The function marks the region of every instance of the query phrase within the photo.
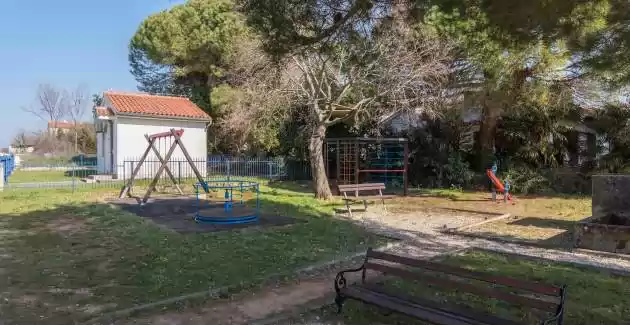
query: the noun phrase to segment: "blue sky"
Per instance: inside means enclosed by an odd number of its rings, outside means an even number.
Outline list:
[[[108,89],[136,91],[136,83],[130,72],[127,58],[128,50],[128,42],[141,22],[151,14],[170,7],[181,1],[169,0],[109,0],[103,1],[81,0],[2,0],[2,8],[0,12],[0,147],[6,147],[14,135],[21,129],[29,131],[45,128],[45,123],[29,113],[23,111],[22,107],[34,104],[36,87],[41,83],[48,83],[71,90],[81,84],[85,84],[91,93],[98,93]]]

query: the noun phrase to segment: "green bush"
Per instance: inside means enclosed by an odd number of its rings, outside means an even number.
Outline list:
[[[510,168],[504,175],[504,178],[508,180],[510,184],[510,191],[514,193],[531,194],[537,193],[542,194],[553,192],[552,185],[548,178],[540,172],[531,168],[521,167]]]
[[[455,153],[448,156],[447,162],[443,167],[443,176],[445,181],[452,188],[467,188],[472,185],[471,181],[473,180],[474,174],[470,167],[468,162],[462,158],[461,154]]]

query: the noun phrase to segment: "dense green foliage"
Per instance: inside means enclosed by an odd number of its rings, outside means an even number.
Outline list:
[[[591,171],[619,172],[627,169],[630,156],[630,111],[625,103],[630,75],[630,28],[630,4],[620,0],[583,1],[579,0],[419,0],[397,1],[355,0],[280,0],[276,1],[256,0],[192,0],[145,19],[131,41],[129,60],[140,89],[154,93],[174,93],[189,96],[216,119],[208,140],[214,150],[233,153],[282,155],[296,160],[309,161],[308,144],[313,116],[304,113],[314,100],[329,106],[328,100],[287,96],[281,101],[270,100],[271,92],[288,92],[283,82],[299,78],[295,71],[285,69],[296,59],[324,58],[324,67],[341,54],[355,56],[336,67],[341,81],[372,62],[376,38],[389,28],[396,30],[416,30],[454,46],[451,81],[444,92],[448,99],[420,107],[438,114],[420,114],[423,127],[406,131],[412,142],[411,182],[418,185],[467,187],[486,186],[482,172],[494,161],[499,162],[501,176],[511,178],[517,191],[530,192],[554,190],[584,192]],[[385,99],[372,102],[380,111],[366,114],[349,115],[328,128],[327,135],[388,135],[388,125],[382,125],[383,112],[392,111],[395,105]],[[341,104],[350,105],[374,95],[374,78],[364,78],[362,83],[354,83]],[[479,112],[478,119],[463,121],[470,110]],[[577,177],[564,177],[567,168]]]
[[[235,11],[233,2],[229,0],[208,1],[202,0],[193,0],[149,17],[142,23],[131,40],[129,57],[132,72],[140,84],[140,89],[154,93],[178,93],[188,95],[200,106],[212,114],[210,102],[210,93],[215,85],[219,84],[225,76],[227,63],[233,52],[235,41],[247,33],[242,16]]]

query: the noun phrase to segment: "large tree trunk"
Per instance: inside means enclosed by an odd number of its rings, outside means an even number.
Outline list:
[[[326,173],[326,168],[323,155],[323,143],[326,132],[326,125],[321,124],[316,126],[310,138],[309,145],[309,155],[314,188],[315,192],[315,197],[319,199],[323,199],[327,200],[332,198],[332,194],[330,188]]]
[[[479,140],[479,161],[480,165],[478,167],[482,170],[489,168],[494,159],[495,139],[496,131],[501,112],[500,108],[487,102],[484,106],[482,119],[480,127]]]

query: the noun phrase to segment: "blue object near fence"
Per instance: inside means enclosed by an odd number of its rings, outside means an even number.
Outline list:
[[[11,174],[13,171],[15,167],[15,159],[14,155],[4,155],[0,156],[0,164],[3,164],[3,171],[4,171],[3,175],[0,175],[2,177],[2,181],[6,183],[8,182],[8,178]]]

